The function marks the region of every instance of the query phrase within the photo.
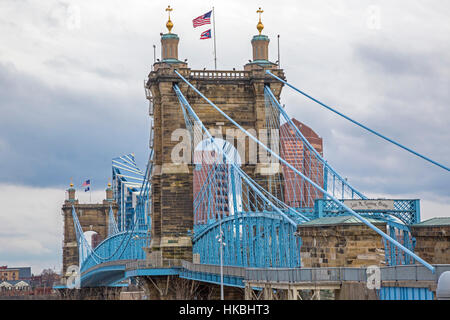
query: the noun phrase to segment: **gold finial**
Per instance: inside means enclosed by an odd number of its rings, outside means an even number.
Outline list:
[[[108,184],[107,185],[109,189],[111,187],[111,183],[109,177],[108,179]]]
[[[168,20],[166,24],[167,30],[168,28],[168,30],[170,34],[173,27],[173,24],[171,20],[170,19],[170,12],[174,9],[170,7],[170,5],[165,9],[168,13]]]
[[[259,35],[261,35],[261,33],[264,28],[264,26],[261,21],[261,14],[265,11],[263,11],[260,6],[259,9],[255,12],[259,14],[259,21],[257,25],[257,30],[259,31]]]
[[[71,179],[70,186],[72,189],[73,187],[74,186],[72,177],[71,176],[70,181]]]

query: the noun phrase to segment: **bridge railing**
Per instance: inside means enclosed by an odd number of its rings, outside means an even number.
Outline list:
[[[366,282],[368,277],[366,268],[336,267],[328,268],[273,268],[269,269],[249,268],[245,270],[245,280],[253,282],[289,283],[310,282],[341,282],[345,281]],[[450,271],[450,264],[444,265],[435,265],[436,269],[435,275],[423,265],[412,265],[385,267],[380,267],[380,281],[428,281],[437,282],[441,274],[446,271]]]
[[[220,274],[220,265],[202,264],[195,264],[191,262],[186,261],[182,260],[182,266],[183,268],[192,272],[197,272],[215,274]],[[245,277],[246,270],[244,267],[230,266],[223,266],[223,274],[226,276]]]
[[[420,222],[420,200],[410,200],[394,199],[393,202],[393,208],[389,209],[379,210],[372,209],[360,210],[357,211],[376,218],[377,217],[383,218],[387,216],[392,216],[400,220],[406,225],[411,225]],[[348,213],[341,207],[331,200],[323,199],[315,199],[314,214],[316,218],[343,215],[348,215]],[[383,199],[369,199],[360,201],[371,201],[375,202],[379,200],[383,202]]]
[[[147,268],[176,268],[174,267],[180,268],[182,265],[182,260],[180,259],[164,259],[160,261],[148,260],[149,259],[145,260],[134,261],[126,264],[126,270],[146,269]]]

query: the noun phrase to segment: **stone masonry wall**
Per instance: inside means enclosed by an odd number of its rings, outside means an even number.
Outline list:
[[[341,224],[339,225],[317,226],[299,226],[297,231],[302,240],[301,253],[302,266],[307,267],[358,267],[372,265],[382,265],[385,259],[384,252],[384,247],[381,236],[366,226],[361,224]],[[376,225],[384,232],[386,232],[386,224]]]
[[[227,129],[237,130],[236,126],[229,122],[188,86],[173,72],[174,67],[186,78],[190,78],[190,70],[183,64],[178,65],[156,64],[154,70],[149,75],[147,86],[152,94],[154,109],[154,168],[152,172],[152,195],[153,199],[152,220],[152,237],[150,251],[161,251],[164,259],[176,259],[180,258],[190,260],[192,256],[192,244],[188,231],[193,229],[193,168],[192,163],[174,163],[171,154],[173,149],[180,141],[172,138],[172,133],[178,129],[186,129],[185,121],[181,107],[172,85],[176,83],[206,127],[221,129],[224,137]],[[264,127],[266,121],[264,93],[264,84],[269,82],[276,97],[280,95],[282,84],[270,77],[264,74],[264,70],[257,70],[247,73],[247,77],[222,79],[215,79],[206,77],[202,79],[190,79],[192,84],[226,113],[246,129],[253,129],[257,132]],[[253,178],[260,170],[256,164],[248,164],[249,145],[247,142],[243,168]],[[281,70],[273,71],[283,77]]]
[[[67,269],[70,265],[79,265],[79,260],[78,249],[75,230],[72,215],[72,205],[74,205],[81,226],[84,232],[89,231],[96,231],[102,241],[104,239],[108,236],[108,216],[111,204],[115,215],[117,212],[117,206],[115,202],[106,201],[102,204],[79,204],[78,201],[72,202],[66,201],[62,207],[62,211],[64,222],[63,258],[63,275],[66,273]]]
[[[450,264],[450,225],[445,225],[443,226],[412,226],[411,231],[412,235],[416,238],[415,252],[423,259],[429,263],[434,264]]]

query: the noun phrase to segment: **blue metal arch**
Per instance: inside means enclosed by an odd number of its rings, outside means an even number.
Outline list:
[[[81,272],[102,263],[118,260],[124,260],[145,259],[145,252],[142,248],[146,246],[147,240],[147,233],[144,231],[124,231],[111,236],[102,241],[82,263],[81,268]]]
[[[205,264],[219,264],[220,260],[219,253],[219,244],[218,238],[220,227],[223,233],[224,251],[223,264],[230,266],[255,267],[301,267],[300,253],[301,239],[295,236],[296,226],[286,220],[276,212],[249,212],[247,213],[241,213],[227,217],[221,220],[206,226],[200,231],[195,234],[193,238],[193,253],[200,254],[200,263]]]

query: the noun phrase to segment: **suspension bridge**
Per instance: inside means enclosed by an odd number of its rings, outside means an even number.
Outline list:
[[[421,222],[419,199],[369,199],[338,172],[307,139],[280,102],[281,89],[286,86],[356,125],[446,171],[447,167],[369,128],[310,96],[286,81],[283,70],[268,60],[268,37],[261,34],[252,37],[253,58],[242,71],[192,70],[178,58],[178,35],[168,32],[161,36],[162,59],[154,65],[144,85],[150,104],[149,112],[151,119],[149,157],[145,171],[137,167],[133,153],[112,160],[112,190],[114,203],[109,206],[107,217],[107,233],[104,239],[93,248],[82,227],[76,204],[71,205],[71,217],[75,234],[81,287],[121,286],[129,279],[153,288],[157,295],[164,296],[171,290],[188,291],[195,297],[194,282],[196,289],[223,284],[226,291],[236,293],[230,289],[245,290],[245,299],[272,298],[278,294],[285,298],[297,299],[301,290],[316,290],[312,297],[318,298],[317,290],[341,290],[343,283],[366,283],[370,274],[366,265],[326,267],[308,266],[304,263],[302,228],[327,219],[344,218],[362,226],[381,241],[381,281],[385,284],[375,290],[378,299],[434,299],[432,287],[441,273],[450,269],[450,265],[437,265],[425,260],[415,252],[416,241],[411,228]],[[184,287],[173,279],[191,281],[191,289]],[[224,139],[225,130],[233,133],[237,140]],[[181,297],[177,291],[172,297]]]

